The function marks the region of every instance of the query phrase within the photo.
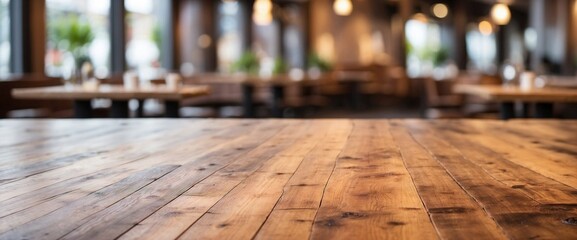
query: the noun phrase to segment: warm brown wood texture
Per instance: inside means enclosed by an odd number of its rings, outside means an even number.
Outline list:
[[[146,99],[179,100],[209,94],[209,89],[205,86],[186,86],[176,90],[168,89],[163,86],[151,86],[132,89],[126,89],[122,86],[116,85],[103,85],[94,90],[84,88],[79,86],[63,86],[36,88],[20,89],[13,89],[12,94],[15,98],[30,99],[45,99],[88,100],[97,98],[101,98],[118,100],[141,99]]]
[[[513,86],[491,85],[458,84],[454,88],[455,93],[466,94],[478,96],[488,100],[501,101],[515,101],[538,102],[577,102],[577,89],[573,88],[547,88],[526,90]]]
[[[577,121],[492,121],[456,120],[448,121],[394,120],[83,120],[4,120],[0,125],[0,239],[333,239],[577,239]]]

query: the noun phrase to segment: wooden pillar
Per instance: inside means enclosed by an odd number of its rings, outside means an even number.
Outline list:
[[[243,42],[244,50],[249,52],[252,48],[253,38],[253,23],[252,19],[253,11],[253,7],[255,0],[245,0],[241,2],[243,11],[242,12],[244,21],[243,24],[243,38],[244,36]]]
[[[399,62],[399,65],[406,67],[407,56],[406,55],[406,41],[405,26],[406,22],[410,19],[414,11],[414,0],[404,0],[399,2],[400,6],[399,7],[400,11],[401,23],[397,22],[396,24],[402,24],[402,26],[396,26],[401,28],[399,30],[399,34],[397,37],[397,41],[399,48],[398,47],[397,58]]]
[[[46,40],[46,5],[45,1],[39,1],[29,0],[30,20],[30,24],[29,28],[30,34],[30,39],[31,71],[33,73],[45,73],[45,66]]]
[[[571,76],[575,75],[575,65],[577,61],[575,51],[575,40],[574,36],[576,24],[575,25],[576,16],[573,14],[577,13],[575,9],[575,0],[563,0],[559,8],[562,13],[565,23],[563,31],[565,32],[564,49],[565,47],[564,56],[564,60],[562,64],[562,73],[565,75]]]
[[[507,31],[506,25],[501,25],[503,26],[498,26],[497,25],[496,30],[497,50],[497,66],[501,66],[501,64],[503,64],[506,59],[507,45],[507,39],[506,29]]]
[[[460,69],[466,69],[467,67],[468,58],[466,40],[467,29],[467,25],[469,21],[467,15],[467,1],[456,1],[454,11],[454,31],[455,53],[455,57],[456,63]]]
[[[177,13],[176,17],[178,20],[176,25],[177,31],[176,37],[177,47],[176,65],[187,63],[192,64],[197,72],[215,71],[217,66],[216,59],[216,27],[215,20],[216,6],[217,2],[206,0],[180,0],[176,9]],[[198,43],[199,37],[204,34],[208,35],[211,39],[210,45],[206,48],[201,48]]]
[[[312,22],[313,18],[312,14],[314,14],[312,10],[312,5],[311,1],[307,1],[307,2],[301,4],[303,12],[303,16],[305,17],[304,32],[304,42],[305,52],[303,61],[305,65],[305,68],[308,68],[309,64],[308,59],[309,54],[313,53],[313,49],[314,37],[312,33]]]
[[[206,0],[202,0],[202,24],[203,34],[207,35],[212,39],[212,43],[207,48],[203,50],[204,59],[205,63],[204,67],[204,71],[213,72],[217,70],[217,52],[216,48],[217,42],[217,36],[216,32],[218,24],[217,14],[217,9],[218,1]],[[192,41],[197,42],[197,38]]]

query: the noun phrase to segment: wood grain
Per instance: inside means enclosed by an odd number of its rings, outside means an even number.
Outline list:
[[[409,239],[413,238],[426,239],[436,238],[437,234],[420,199],[416,189],[397,149],[388,131],[388,123],[380,124],[376,121],[355,121],[352,133],[337,160],[334,171],[325,188],[325,192],[313,226],[312,238],[321,239],[350,239],[355,238],[374,239],[378,238],[389,239]]]
[[[418,120],[151,120],[0,120],[0,239],[468,239],[577,239],[577,226],[570,224],[577,213],[577,121],[537,120],[499,121],[463,120],[422,121]]]

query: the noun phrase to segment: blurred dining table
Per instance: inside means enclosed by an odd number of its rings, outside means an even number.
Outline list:
[[[199,85],[189,86],[186,85],[178,88],[169,88],[165,85],[152,85],[129,88],[119,85],[110,85],[106,84],[92,87],[87,87],[79,85],[68,85],[49,87],[18,89],[13,89],[12,94],[14,98],[25,99],[60,100],[74,100],[74,114],[75,118],[92,118],[92,100],[99,99],[109,99],[112,101],[110,117],[115,118],[129,118],[129,101],[134,99],[138,100],[147,99],[156,99],[164,101],[165,109],[165,116],[171,118],[175,118],[179,117],[180,100],[206,95],[210,93],[210,89],[206,86]]]
[[[252,118],[256,117],[256,101],[257,89],[265,89],[270,92],[268,101],[270,105],[272,117],[281,118],[283,115],[283,109],[286,99],[286,91],[287,87],[292,86],[299,88],[301,97],[306,98],[313,96],[314,88],[324,85],[332,83],[332,79],[330,74],[321,74],[312,76],[305,74],[297,76],[291,76],[286,74],[270,76],[257,76],[241,74],[202,74],[190,78],[190,83],[212,85],[239,85],[242,93],[241,100],[243,111],[243,117]]]
[[[477,96],[487,100],[499,102],[502,119],[508,119],[517,117],[515,113],[515,102],[522,102],[525,108],[524,113],[527,118],[529,104],[535,104],[535,112],[534,117],[539,118],[552,118],[554,115],[554,103],[577,103],[577,88],[550,87],[525,89],[518,86],[494,85],[456,84],[453,89],[455,93]]]

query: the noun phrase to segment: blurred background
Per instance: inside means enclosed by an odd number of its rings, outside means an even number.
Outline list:
[[[137,73],[141,81],[153,81],[175,72],[181,74],[187,82],[209,84],[216,74],[222,75],[243,73],[264,78],[280,76],[298,80],[312,76],[354,80],[357,84],[336,84],[319,86],[313,90],[317,102],[285,101],[281,117],[415,117],[436,118],[459,117],[496,118],[497,103],[453,93],[452,86],[457,83],[494,84],[517,80],[522,72],[530,71],[538,75],[575,77],[577,65],[577,1],[571,0],[258,0],[0,0],[0,75],[4,82],[52,80],[59,83],[76,74],[87,62],[93,68],[95,77],[113,83],[128,71]],[[240,91],[220,84],[212,86],[213,96],[185,104],[184,115],[194,117],[242,117],[233,108],[241,104]],[[13,113],[21,109],[10,96],[8,84],[4,84],[1,105],[3,117],[44,116]],[[570,104],[560,104],[554,108],[556,117],[571,118],[576,109]],[[257,97],[264,107],[256,117],[272,116],[267,107],[270,93],[264,88]],[[287,94],[297,100],[303,90],[286,88]],[[147,108],[154,115],[154,103]],[[27,85],[11,83],[12,88]],[[43,104],[41,108],[55,108]],[[301,111],[304,105],[311,107]],[[199,108],[208,106],[209,110]]]

